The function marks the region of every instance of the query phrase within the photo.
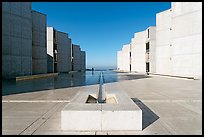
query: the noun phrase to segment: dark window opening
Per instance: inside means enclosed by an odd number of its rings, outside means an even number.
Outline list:
[[[149,52],[149,43],[150,42],[146,43],[146,52]]]
[[[130,73],[131,71],[131,63],[130,65]]]
[[[148,30],[148,39],[149,37],[149,28]]]
[[[146,62],[146,72],[149,72],[150,71],[150,67],[149,69],[150,65],[149,62]]]

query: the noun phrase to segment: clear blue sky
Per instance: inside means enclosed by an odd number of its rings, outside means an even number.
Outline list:
[[[156,25],[156,13],[166,10],[170,8],[170,2],[32,2],[32,9],[43,13],[47,15],[47,25],[55,27],[59,31],[67,32],[72,40],[72,43],[80,45],[82,50],[86,51],[86,58],[87,68],[102,68],[106,67],[111,68],[116,68],[117,64],[117,51],[122,49],[122,45],[130,43],[131,38],[133,37],[135,32],[144,31],[147,27]]]

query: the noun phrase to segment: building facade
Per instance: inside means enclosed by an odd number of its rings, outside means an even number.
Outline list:
[[[131,58],[130,54],[131,56],[131,51],[130,47],[131,48],[130,44],[125,44],[127,45],[123,45],[123,47],[121,51],[118,51],[117,55],[118,57],[118,69],[121,71],[126,71],[124,72],[129,71],[127,72],[131,71],[131,64],[130,62]]]
[[[150,27],[146,30],[141,32],[135,33],[134,38],[133,37],[130,44],[131,46],[131,51],[130,60],[123,55],[123,50],[118,52],[118,60],[117,62],[119,70],[123,70],[127,71],[129,69],[122,67],[125,62],[131,62],[131,67],[130,71],[141,72],[148,72],[156,74],[161,74],[166,75],[198,78],[202,77],[202,2],[171,2],[171,8],[162,12],[156,14],[156,27]]]
[[[32,73],[32,20],[31,7],[31,3],[29,2],[2,2],[2,78],[14,78],[18,76],[31,75]]]
[[[80,60],[81,65],[80,63],[81,69],[81,71],[85,71],[86,69],[86,52],[84,51],[79,52],[82,54],[80,56],[81,60],[80,58],[81,62]]]
[[[52,27],[47,27],[47,52],[48,56],[47,60],[48,68],[48,72],[69,72],[71,69],[71,39],[69,38],[67,33],[61,32],[56,30]]]
[[[156,73],[163,74],[178,76],[192,77],[197,78],[202,78],[202,2],[171,2],[171,9],[161,12],[157,14],[156,22],[157,28],[156,45]]]
[[[81,52],[80,54],[81,50],[79,45],[72,44],[72,71],[80,71],[81,69],[81,65],[80,60],[81,62],[81,56],[80,58],[81,54]]]
[[[47,73],[47,38],[46,36],[47,32],[46,25],[47,27],[46,19],[46,15],[38,12],[36,11],[32,11],[32,74],[43,74]]]

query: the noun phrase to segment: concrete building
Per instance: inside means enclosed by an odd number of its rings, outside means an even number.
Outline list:
[[[56,30],[52,27],[47,27],[47,51],[48,57],[47,62],[48,72],[69,72],[71,69],[71,39],[69,38],[67,33],[61,32]]]
[[[117,70],[122,70],[122,58],[123,60],[122,55],[122,51],[118,51],[117,54]]]
[[[157,14],[156,15],[156,27],[150,27],[146,30],[135,34],[130,43],[131,47],[131,59],[129,59],[123,55],[123,50],[118,52],[118,68],[121,70],[129,70],[123,67],[124,63],[131,62],[131,71],[141,72],[145,72],[147,71],[151,73],[167,75],[200,78],[202,77],[202,2],[171,2],[171,9],[166,10]]]
[[[165,11],[157,14],[156,17],[157,32],[156,39],[156,73],[163,74],[178,76],[182,76],[198,78],[202,77],[202,2],[171,2],[171,9]]]
[[[47,73],[47,38],[46,33],[47,31],[46,26],[47,26],[46,19],[46,15],[38,12],[36,11],[32,11],[32,74],[43,74]]]
[[[129,71],[127,72],[131,71],[131,65],[130,61],[131,57],[130,54],[131,56],[131,51],[130,47],[131,48],[130,44],[126,44],[125,46],[124,44],[122,50],[118,52],[118,64],[119,62],[118,67],[120,71],[127,71]]]
[[[80,71],[81,69],[81,62],[80,64],[81,60],[81,56],[80,58],[81,54],[81,52],[80,54],[81,50],[79,45],[72,44],[72,71]]]
[[[172,57],[171,32],[172,34],[171,27],[171,13],[172,15],[171,9],[167,9],[169,10],[166,10],[157,14],[156,15],[156,56],[156,73],[170,75],[172,74]]]
[[[144,73],[148,72],[153,73],[155,72],[155,52],[156,34],[156,27],[154,26],[150,26],[152,27],[149,27],[145,30],[134,34],[134,38],[131,39],[131,61],[132,71]]]
[[[80,58],[81,62],[80,60],[81,65],[80,63],[81,69],[81,71],[85,71],[86,69],[86,55],[85,51],[81,51],[80,54],[81,52],[80,56],[81,60]]]
[[[32,20],[31,7],[31,3],[29,2],[2,2],[2,77],[5,78],[14,78],[18,76],[29,75],[33,74],[32,73]]]
[[[122,71],[130,71],[137,72],[146,73],[146,71],[151,72],[155,72],[155,50],[156,32],[156,28],[154,27],[149,27],[144,31],[138,32],[134,34],[134,38],[132,38],[130,44],[123,46],[122,51],[118,51],[118,69]]]

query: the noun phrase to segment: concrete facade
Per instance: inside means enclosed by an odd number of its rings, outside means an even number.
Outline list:
[[[31,7],[31,3],[29,2],[2,2],[2,77],[5,78],[15,78],[16,76],[31,75],[32,73],[32,22]]]
[[[86,52],[84,51],[79,52],[81,53],[80,58],[81,58],[81,62],[80,67],[81,65],[81,71],[85,71],[86,69]]]
[[[81,50],[79,45],[72,44],[72,71],[80,71],[81,69],[81,62],[80,64],[81,60],[80,58],[82,57],[80,57],[81,55],[81,52],[80,54]]]
[[[57,39],[57,71],[60,72],[69,72],[71,69],[71,40],[68,36],[68,34],[61,32],[57,31],[56,35]]]
[[[47,27],[46,19],[46,15],[43,14],[35,11],[32,11],[32,46],[32,74],[43,74],[47,73],[47,43],[46,32],[47,32],[46,25]]]
[[[133,37],[130,44],[131,46],[131,71],[140,72],[147,72],[153,73],[167,75],[189,77],[198,78],[198,79],[202,77],[202,2],[171,2],[171,9],[166,10],[162,12],[156,14],[156,27],[150,27],[146,30],[141,32],[135,33],[134,38]],[[123,67],[124,62],[129,62],[129,59],[123,55],[123,50],[118,52],[118,60],[117,62],[119,70],[126,70],[128,69]],[[149,50],[146,49],[148,41],[149,43]],[[147,36],[149,33],[149,37]]]
[[[166,10],[160,13],[156,14],[156,72],[160,74],[164,74],[171,75],[172,73],[172,60],[171,60],[172,55],[171,38],[170,39],[172,31],[171,30],[171,14],[172,14],[170,9],[168,10]]]
[[[131,57],[132,71],[139,72],[144,72],[146,71],[145,66],[145,39],[146,41],[145,36],[145,31],[140,32],[136,33],[135,33],[134,37],[131,41]]]
[[[117,70],[122,70],[122,58],[123,60],[122,55],[122,51],[118,51],[117,54]]]
[[[69,72],[71,69],[71,40],[66,33],[55,30],[53,27],[47,27],[47,51],[48,61],[47,59],[48,67],[48,72]]]
[[[184,2],[180,3],[176,2],[173,2],[172,5],[172,37],[171,35],[172,41],[172,53],[173,71],[173,75],[190,76],[190,77],[201,78],[202,76],[202,2]]]
[[[165,11],[157,14],[157,20],[156,18],[157,26],[157,33],[156,62],[157,66],[156,73],[173,75],[178,76],[182,76],[198,78],[202,77],[202,2],[171,2],[171,9]]]
[[[131,71],[130,60],[130,53],[131,55],[130,50],[131,52],[130,47],[131,47],[130,44],[126,44],[125,46],[124,44],[122,50],[118,52],[118,64],[120,61],[120,65],[118,65],[119,70],[123,71],[127,71],[127,72]]]
[[[130,44],[124,45],[122,51],[118,51],[118,59],[117,61],[118,65],[118,69],[124,71],[130,71],[137,72],[146,73],[147,69],[147,62],[149,65],[148,72],[155,72],[155,53],[156,29],[155,27],[150,27],[145,30],[134,34],[134,38],[132,38]],[[148,46],[148,50],[147,48]]]

